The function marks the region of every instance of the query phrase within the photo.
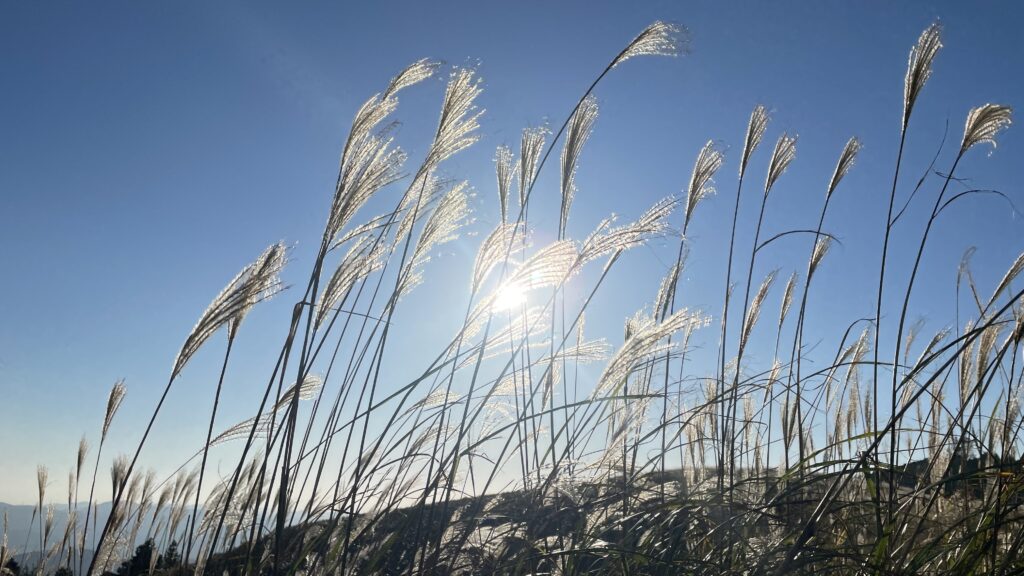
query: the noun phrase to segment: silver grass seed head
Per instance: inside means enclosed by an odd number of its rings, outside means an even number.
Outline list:
[[[370,236],[363,236],[348,251],[335,270],[322,293],[318,304],[315,322],[316,327],[321,325],[328,315],[341,300],[358,281],[368,276],[383,265],[382,257],[386,249],[384,242],[375,242]]]
[[[589,138],[595,121],[598,115],[598,107],[596,97],[589,95],[581,101],[577,109],[571,117],[567,127],[561,159],[561,200],[559,230],[559,235],[564,237],[571,205],[576,191],[575,176],[580,154],[584,145]]]
[[[514,253],[523,244],[514,242],[514,238],[518,229],[517,223],[501,223],[481,242],[474,262],[471,288],[471,292],[476,292],[496,265],[500,263],[506,253],[510,250]]]
[[[631,58],[641,56],[677,56],[687,51],[689,42],[686,29],[679,25],[662,21],[655,21],[641,32],[620,54],[612,63],[610,69]]]
[[[684,235],[695,209],[700,202],[715,192],[712,182],[714,175],[721,167],[724,161],[724,155],[718,146],[712,141],[708,141],[701,150],[696,160],[687,190],[686,201],[686,211],[683,228]]]
[[[53,529],[54,521],[54,508],[52,504],[47,507],[44,525],[44,537],[43,541],[44,543],[48,541]]]
[[[402,177],[402,168],[408,156],[397,146],[392,146],[392,138],[379,134],[366,136],[346,150],[340,175],[337,183],[325,232],[325,236],[328,241],[333,241],[374,194]]]
[[[990,307],[996,300],[1009,286],[1014,280],[1024,269],[1024,253],[1021,253],[1006,272],[994,291],[987,304],[986,307]]]
[[[790,137],[787,133],[783,133],[778,139],[772,154],[767,175],[764,191],[764,196],[768,195],[778,179],[784,173],[795,157],[797,136]]]
[[[49,472],[47,467],[42,465],[37,465],[37,485],[39,509],[41,512],[45,497],[46,489],[48,482]]]
[[[922,32],[917,42],[910,52],[904,86],[904,109],[902,123],[902,130],[905,131],[914,105],[922,89],[932,74],[932,65],[935,57],[942,46],[941,37],[942,26],[936,22],[932,24]]]
[[[758,320],[763,302],[774,281],[777,271],[771,271],[762,282],[752,301],[743,325],[739,347],[741,351],[745,348],[754,326]]]
[[[1012,124],[1012,108],[1005,106],[990,103],[972,109],[967,116],[961,148],[961,154],[976,145],[984,143],[992,144],[993,149],[997,146],[996,137],[998,133]]]
[[[515,179],[519,169],[518,161],[514,159],[514,154],[509,147],[502,145],[497,148],[495,158],[495,167],[502,223],[508,221],[508,200],[514,179]]]
[[[482,91],[479,78],[472,68],[461,68],[454,71],[448,83],[442,106],[437,132],[424,164],[431,169],[435,168],[444,160],[475,143],[480,137],[476,131],[479,127],[479,119],[483,112],[476,107],[475,100]]]
[[[667,197],[657,202],[634,222],[623,226],[611,227],[614,218],[605,219],[584,241],[577,266],[581,266],[586,263],[610,253],[621,252],[642,245],[650,239],[663,234],[668,228],[668,218],[679,202],[675,197]]]
[[[201,316],[187,337],[175,360],[171,376],[175,378],[205,342],[222,327],[227,326],[229,337],[233,338],[243,318],[256,303],[269,299],[284,289],[277,275],[285,264],[285,246],[279,243],[269,247],[252,263],[243,268],[214,299]]]
[[[855,137],[851,137],[846,144],[841,154],[834,172],[827,189],[826,199],[830,198],[833,193],[840,182],[854,165],[856,158],[862,147],[861,142]]]
[[[521,140],[519,166],[519,194],[520,208],[525,207],[536,178],[540,160],[549,131],[545,126],[536,128],[527,128],[523,130]]]
[[[435,61],[428,59],[422,59],[409,66],[392,79],[388,87],[384,93],[384,99],[390,98],[400,91],[429,78],[435,73],[440,66],[440,62]]]
[[[770,118],[768,111],[764,106],[759,104],[753,110],[749,120],[744,143],[739,170],[741,179],[745,171],[748,163],[751,156],[761,142]]]
[[[121,492],[127,481],[127,473],[129,464],[129,460],[127,456],[123,454],[119,454],[114,460],[111,466],[111,480],[114,499],[117,499]]]
[[[948,336],[951,331],[948,327],[946,327],[937,332],[931,339],[919,356],[913,367],[915,368],[922,365],[925,360],[932,352],[936,346]]]
[[[76,466],[75,473],[76,477],[80,477],[89,448],[88,441],[84,435],[80,440],[76,460]]]
[[[458,238],[460,229],[467,223],[471,212],[469,207],[467,192],[468,182],[459,182],[442,197],[422,228],[418,241],[411,257],[401,272],[402,278],[395,295],[400,298],[422,282],[421,268],[430,260],[430,253],[437,247]]]
[[[101,442],[106,437],[113,419],[117,412],[126,394],[126,388],[123,379],[119,379],[113,386],[108,396],[103,424],[101,434]]]
[[[666,316],[674,298],[680,272],[680,263],[674,263],[668,272],[662,280],[654,302],[654,312],[659,319]],[[684,251],[684,259],[686,254]]]
[[[958,265],[957,272],[957,287],[958,289],[964,277],[971,277],[971,262],[977,250],[977,246],[969,246],[964,252]]]
[[[795,270],[791,275],[784,289],[780,311],[778,326],[782,326],[787,316],[792,304],[796,282],[799,276]]]
[[[808,271],[808,278],[812,277],[823,259],[827,255],[832,243],[832,237],[823,235],[817,239],[810,259]]]
[[[245,303],[232,317],[228,325],[229,334],[236,335],[241,324],[248,312],[258,303],[274,296],[283,289],[279,275],[287,261],[286,255],[287,249],[283,243],[276,243],[267,248],[251,265],[249,276],[244,284],[245,296]]]
[[[926,320],[922,317],[920,317],[912,324],[911,324],[907,330],[904,340],[903,358],[904,363],[906,363],[909,356],[909,352],[921,330],[923,329]]]

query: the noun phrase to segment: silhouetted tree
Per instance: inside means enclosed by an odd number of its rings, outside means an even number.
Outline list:
[[[155,545],[153,540],[151,538],[137,547],[132,558],[122,563],[115,573],[119,576],[141,576],[148,573]]]
[[[178,550],[178,545],[177,541],[172,541],[165,552],[159,558],[157,564],[157,569],[166,569],[175,567],[180,561],[180,554]]]

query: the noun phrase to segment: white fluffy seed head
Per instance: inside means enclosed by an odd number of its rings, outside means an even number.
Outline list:
[[[687,31],[679,25],[662,21],[656,21],[643,30],[622,52],[611,64],[612,68],[633,57],[650,55],[659,56],[677,56],[686,51],[688,46]]]
[[[752,301],[743,325],[739,347],[740,351],[744,349],[748,341],[750,335],[759,317],[763,302],[774,281],[776,275],[776,271],[772,271],[766,277],[761,284]]]
[[[568,123],[565,135],[565,141],[561,157],[561,201],[559,227],[559,236],[564,237],[570,209],[576,190],[575,176],[581,150],[591,134],[593,126],[598,114],[598,107],[596,98],[588,95],[580,104]]]
[[[989,103],[972,109],[967,116],[961,148],[961,154],[977,144],[988,143],[994,148],[997,146],[996,135],[1012,124],[1012,108]]]
[[[826,198],[830,198],[836,188],[843,177],[847,174],[854,164],[857,156],[862,147],[862,145],[856,137],[851,137],[846,144],[841,154],[834,172],[828,186]]]
[[[759,104],[754,109],[750,117],[744,141],[744,144],[739,169],[741,179],[744,174],[751,156],[762,140],[769,121],[769,114],[764,106]]]
[[[502,145],[497,148],[495,159],[495,164],[497,184],[502,222],[506,222],[508,218],[508,200],[513,182],[518,172],[519,166],[518,162],[514,159],[514,155],[512,151],[509,147]]]
[[[522,133],[519,164],[519,194],[520,208],[524,210],[536,178],[541,155],[543,151],[546,138],[549,132],[546,127],[524,129]]]
[[[780,328],[783,324],[792,304],[795,287],[798,278],[798,274],[795,270],[791,275],[785,287],[783,295],[778,324]]]
[[[101,433],[101,442],[106,437],[113,419],[123,400],[126,393],[126,389],[123,379],[119,379],[113,386],[108,396],[103,425]]]
[[[941,26],[937,23],[933,23],[923,31],[914,47],[912,48],[909,56],[904,89],[904,107],[902,128],[905,132],[914,105],[921,91],[931,75],[933,60],[942,46],[941,39]]]
[[[795,157],[797,136],[790,137],[784,132],[778,139],[772,154],[770,162],[764,190],[764,194],[767,196],[775,184],[778,179],[786,170]]]
[[[689,184],[687,188],[686,203],[686,213],[684,218],[683,233],[685,234],[695,209],[700,202],[715,192],[712,182],[713,175],[720,169],[724,161],[724,155],[717,145],[712,141],[708,141],[701,150],[695,163]]]

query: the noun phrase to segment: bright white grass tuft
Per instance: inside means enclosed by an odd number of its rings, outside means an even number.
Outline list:
[[[967,116],[961,150],[961,154],[975,145],[985,143],[991,144],[994,149],[997,145],[995,138],[998,133],[1008,127],[1012,122],[1012,108],[1005,106],[993,104],[986,104],[972,109]]]
[[[398,92],[432,76],[438,67],[437,62],[421,60],[408,67],[392,79],[384,93],[375,95],[366,101],[356,114],[342,153],[339,172],[325,235],[327,241],[333,240],[355,214],[376,191],[398,179],[406,156],[397,148],[390,148],[391,140],[385,136],[387,129],[378,130],[378,125],[397,108],[398,102],[396,96]]]
[[[629,59],[640,56],[677,56],[686,52],[688,45],[686,29],[676,24],[660,21],[655,21],[641,32],[620,54],[612,63],[610,68],[614,68]]]
[[[744,142],[739,171],[741,179],[747,167],[750,157],[762,141],[766,129],[770,118],[766,108],[759,104],[754,109],[749,120]]]
[[[119,379],[113,386],[108,396],[103,425],[101,433],[101,442],[105,439],[109,430],[111,424],[116,413],[124,399],[126,392],[126,387],[123,379]]]
[[[392,246],[397,246],[413,229],[416,224],[426,213],[426,207],[435,203],[444,193],[450,183],[436,177],[433,171],[427,171],[417,176],[403,196],[399,205],[398,212],[403,214],[392,242]]]
[[[990,307],[1004,290],[1006,290],[1013,281],[1024,269],[1024,253],[1021,253],[1005,274],[997,286],[985,307],[986,309]]]
[[[795,157],[796,147],[796,136],[791,137],[784,133],[778,139],[773,151],[766,180],[764,192],[766,197],[769,193],[778,179],[786,170]]]
[[[495,158],[495,164],[497,184],[502,222],[506,222],[508,218],[508,200],[512,185],[519,168],[519,163],[515,161],[513,152],[509,147],[502,145],[497,148]]]
[[[682,309],[659,323],[646,316],[636,317],[629,324],[628,337],[621,348],[610,359],[593,392],[595,398],[604,394],[615,395],[628,377],[649,358],[665,348],[660,344],[663,339],[685,328],[694,328],[706,326],[709,322],[708,317],[698,312],[691,312],[687,309]]]
[[[522,133],[519,164],[519,192],[520,208],[524,210],[536,177],[542,151],[544,147],[545,140],[549,132],[545,127],[523,129]]]
[[[588,95],[580,104],[568,123],[561,159],[561,200],[559,230],[559,237],[564,237],[571,205],[576,191],[575,176],[580,153],[591,133],[593,125],[598,115],[598,107],[596,98]]]
[[[401,273],[401,278],[396,297],[400,297],[419,284],[422,280],[421,268],[430,260],[430,252],[439,246],[458,238],[458,232],[466,222],[470,213],[466,191],[467,183],[461,182],[456,185],[442,198],[425,224],[413,253]]]
[[[512,242],[518,226],[514,223],[501,223],[481,242],[474,264],[471,292],[476,292],[496,265],[501,262],[505,255],[510,250],[514,252],[521,248],[521,244]]]
[[[679,200],[673,197],[668,197],[659,201],[649,209],[636,221],[630,224],[612,228],[613,218],[606,219],[600,223],[595,231],[584,241],[580,256],[579,266],[609,253],[617,253],[641,245],[651,238],[665,233],[668,228],[667,221],[668,217],[678,204]]]
[[[921,91],[931,75],[933,60],[942,46],[941,39],[941,25],[935,22],[923,31],[914,47],[912,48],[909,56],[904,89],[904,109],[902,123],[902,128],[905,132],[914,105]]]
[[[37,465],[37,485],[38,495],[39,511],[43,508],[46,490],[48,484],[49,472],[47,467],[42,465]]]
[[[739,349],[744,350],[750,335],[759,317],[764,300],[774,281],[776,275],[776,271],[772,271],[766,277],[761,284],[752,301],[742,328]]]
[[[854,164],[857,156],[862,147],[861,142],[855,137],[851,137],[846,144],[841,154],[834,172],[827,189],[826,199],[830,198],[832,194],[842,179],[847,174]]]
[[[368,236],[363,236],[351,247],[331,276],[322,294],[317,307],[315,326],[320,326],[328,314],[358,281],[368,276],[383,265],[382,257],[385,245]]]
[[[673,264],[668,272],[662,280],[655,298],[654,305],[654,311],[657,316],[661,318],[667,315],[674,296],[681,268],[680,264],[684,261],[688,253],[684,247],[683,257],[679,259],[679,262]]]
[[[791,275],[784,289],[778,324],[781,328],[783,324],[792,304],[795,287],[798,278],[798,274],[795,270]]]
[[[76,482],[80,481],[82,471],[89,448],[88,442],[84,434],[80,441],[77,453],[75,474]]]
[[[436,136],[424,164],[428,170],[434,168],[447,158],[475,143],[480,136],[475,132],[479,126],[478,120],[483,112],[476,109],[475,100],[482,91],[479,80],[472,69],[463,68],[454,71],[448,84],[442,105],[440,118]]]
[[[722,152],[713,141],[708,141],[701,150],[695,163],[687,191],[686,200],[686,210],[683,228],[684,235],[694,211],[699,203],[710,195],[714,194],[715,190],[711,182],[714,175],[720,168],[725,160]]]
[[[485,311],[494,311],[503,301],[507,302],[511,296],[519,294],[525,296],[528,291],[556,285],[568,279],[575,270],[574,266],[580,257],[573,242],[569,240],[558,240],[542,248],[530,257],[486,297],[482,298],[471,315],[471,319],[479,319]]]
[[[333,240],[342,229],[350,222],[357,212],[370,198],[375,192],[399,179],[406,156],[399,148],[391,146],[392,139],[373,136],[369,136],[359,141],[345,156],[334,198],[326,232],[327,240]]]
[[[279,400],[274,405],[270,412],[261,415],[256,426],[256,436],[261,436],[269,438],[274,426],[275,419],[278,412],[289,407],[296,390],[296,383],[282,392]],[[239,438],[248,437],[253,427],[255,418],[249,418],[230,427],[212,439],[209,445],[211,447]],[[298,386],[298,400],[308,400],[314,398],[323,385],[323,380],[321,376],[314,374],[308,374]]]
[[[829,236],[820,236],[816,242],[810,260],[808,272],[808,280],[812,277],[823,259],[827,255],[832,243],[832,238]]]
[[[215,333],[222,327],[227,326],[230,338],[234,337],[244,317],[256,303],[270,298],[281,291],[283,287],[278,275],[285,263],[285,246],[279,243],[271,246],[260,255],[257,260],[243,268],[218,295],[204,312],[186,339],[175,361],[172,373],[172,378],[178,375],[195,352]]]
[[[542,359],[542,363],[551,360],[557,361],[566,360],[570,360],[581,363],[588,363],[602,361],[607,359],[611,351],[611,347],[604,338],[600,339],[583,342],[582,341],[557,353],[552,357]]]
[[[421,59],[411,65],[394,77],[385,92],[383,98],[386,99],[393,97],[397,92],[429,78],[436,72],[440,65],[439,62],[428,59]]]

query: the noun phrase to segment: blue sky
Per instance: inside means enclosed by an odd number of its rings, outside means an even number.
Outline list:
[[[683,190],[701,144],[715,138],[729,149],[716,196],[702,206],[691,227],[692,255],[680,302],[718,314],[737,161],[749,112],[759,102],[774,111],[765,143],[751,165],[751,184],[761,183],[770,147],[782,130],[800,134],[796,162],[778,185],[768,208],[769,233],[813,224],[836,158],[847,138],[856,134],[866,145],[856,167],[840,188],[826,228],[840,237],[811,298],[811,321],[825,344],[852,320],[872,313],[884,210],[896,152],[906,56],[921,30],[937,18],[945,25],[944,46],[911,123],[902,196],[924,171],[948,124],[949,142],[936,167],[947,169],[969,108],[990,101],[1021,107],[1024,12],[1016,3],[758,2],[277,3],[215,2],[2,3],[0,12],[0,239],[5,253],[0,291],[0,501],[31,501],[36,463],[47,464],[58,478],[71,465],[81,433],[96,441],[107,391],[116,379],[125,377],[129,393],[106,454],[130,450],[165,381],[175,354],[201,311],[236,271],[276,239],[294,246],[286,282],[302,284],[322,230],[344,134],[357,106],[406,64],[425,56],[477,67],[484,81],[482,141],[444,166],[448,176],[468,179],[477,191],[474,230],[485,233],[498,217],[491,157],[499,144],[516,144],[522,127],[560,123],[587,85],[628,40],[654,19],[678,21],[692,32],[692,53],[679,59],[637,59],[615,70],[597,90],[601,113],[582,159],[570,233],[582,237],[608,212],[630,219],[660,198]],[[979,284],[989,290],[1024,247],[1024,222],[1003,201],[975,198],[939,222],[913,303],[934,330],[951,322],[952,284],[963,249],[978,246],[974,264]],[[447,247],[427,271],[427,283],[403,304],[395,323],[418,326],[393,339],[394,350],[415,350],[407,364],[426,364],[455,326],[476,238],[469,236]],[[215,382],[219,350],[199,354],[173,392],[144,460],[167,473],[197,448]],[[228,380],[223,424],[246,417],[254,409],[297,294],[288,293],[247,318]],[[673,253],[668,241],[632,252],[594,302],[601,316],[587,319],[593,333],[620,342],[622,320],[651,299]],[[1017,185],[1024,175],[1024,140],[1013,126],[993,154],[975,149],[957,171],[975,187],[1000,189],[1024,207]],[[444,85],[439,79],[409,92],[398,113],[401,143],[414,156],[423,153]],[[894,270],[907,263],[936,187],[931,185],[895,235]],[[530,222],[552,231],[557,224],[557,171],[549,170],[541,179]],[[766,257],[756,276],[778,267],[785,276],[807,258],[807,239],[793,238]],[[771,361],[767,349],[752,351],[761,364]],[[748,224],[757,206],[749,202],[741,215]],[[750,231],[741,224],[740,247],[748,246]],[[710,332],[700,345],[715,346]]]

